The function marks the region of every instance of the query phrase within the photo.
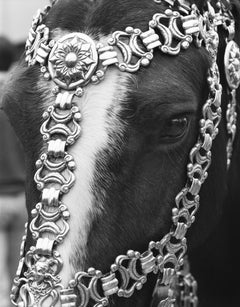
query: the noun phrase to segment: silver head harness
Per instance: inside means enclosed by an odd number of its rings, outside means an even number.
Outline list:
[[[11,299],[14,305],[20,307],[40,307],[47,302],[48,306],[77,307],[86,307],[90,305],[96,307],[108,306],[111,295],[127,298],[142,287],[150,273],[159,274],[155,292],[161,291],[160,307],[175,306],[177,301],[182,306],[197,306],[196,283],[188,269],[185,255],[187,250],[186,233],[195,219],[195,214],[199,206],[199,194],[201,187],[207,176],[207,171],[211,162],[211,152],[212,142],[216,137],[221,116],[221,88],[217,63],[218,36],[217,27],[222,26],[227,32],[225,56],[224,62],[226,78],[228,83],[229,100],[227,114],[227,129],[229,136],[227,147],[228,167],[230,162],[236,129],[236,90],[240,83],[240,50],[234,39],[234,19],[229,9],[224,6],[222,2],[218,2],[215,9],[207,1],[207,9],[201,14],[195,4],[191,6],[184,1],[163,0],[168,6],[164,13],[156,13],[149,22],[149,28],[146,32],[130,27],[113,33],[107,44],[96,44],[88,35],[81,33],[71,33],[63,36],[58,41],[50,40],[50,32],[48,27],[42,23],[51,7],[47,7],[34,18],[26,45],[26,60],[29,66],[39,64],[44,79],[53,81],[56,85],[53,90],[56,102],[44,112],[41,132],[46,149],[36,163],[35,181],[41,194],[40,200],[32,211],[32,219],[28,225],[35,243],[29,250],[25,251],[26,234],[23,238],[19,265],[12,290]],[[64,195],[69,192],[75,181],[74,170],[76,166],[73,158],[68,152],[68,148],[74,144],[80,135],[81,112],[73,102],[73,96],[82,97],[85,86],[90,83],[96,84],[102,80],[109,66],[114,65],[122,71],[133,73],[150,64],[156,48],[166,54],[176,56],[183,50],[188,48],[192,43],[199,47],[204,46],[208,52],[211,60],[211,66],[208,73],[209,95],[203,107],[198,140],[190,153],[187,168],[188,179],[185,186],[176,197],[175,206],[172,211],[172,228],[159,242],[150,242],[147,251],[141,253],[131,250],[124,255],[119,255],[106,273],[90,267],[87,272],[77,272],[66,288],[61,283],[60,272],[64,264],[57,249],[70,230],[68,221],[71,217],[67,207],[63,202]],[[156,4],[162,1],[155,0]],[[163,18],[166,22],[162,23]]]

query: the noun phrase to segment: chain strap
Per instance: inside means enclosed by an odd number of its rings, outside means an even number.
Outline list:
[[[228,37],[226,40],[226,47],[225,51],[224,60],[225,73],[228,86],[227,90],[228,96],[228,103],[226,115],[227,125],[228,140],[227,147],[227,167],[229,168],[231,163],[231,159],[233,150],[233,144],[235,139],[236,131],[237,118],[236,105],[237,107],[236,98],[236,90],[240,84],[240,49],[234,40],[235,33],[234,28],[235,30],[234,22],[232,19],[228,24],[224,24],[224,28],[228,31]]]
[[[183,258],[187,249],[185,234],[194,221],[199,204],[199,191],[207,176],[207,170],[211,161],[210,151],[213,140],[218,132],[217,127],[220,120],[220,90],[218,80],[217,66],[213,66],[215,70],[210,69],[209,82],[211,91],[203,110],[204,117],[201,121],[200,138],[190,154],[190,163],[188,167],[188,174],[189,182],[176,198],[177,208],[173,208],[173,228],[160,242],[151,242],[147,251],[142,254],[134,251],[128,251],[127,255],[118,256],[109,273],[104,275],[99,271],[91,268],[86,272],[78,272],[73,280],[69,282],[69,288],[64,289],[60,282],[59,273],[63,264],[59,255],[55,249],[57,243],[61,243],[69,228],[66,221],[69,217],[69,213],[61,201],[62,195],[68,192],[74,182],[73,172],[75,165],[73,159],[66,151],[66,147],[74,144],[80,133],[80,127],[79,123],[81,116],[77,107],[72,104],[72,95],[68,92],[58,93],[54,106],[49,106],[48,111],[43,114],[44,122],[41,129],[44,141],[48,143],[47,153],[42,155],[36,164],[37,168],[35,179],[38,188],[42,193],[42,199],[32,211],[33,218],[30,225],[30,229],[37,243],[26,253],[25,262],[28,269],[23,278],[20,278],[15,286],[22,284],[20,292],[20,300],[27,302],[26,306],[37,303],[41,306],[46,299],[51,297],[53,307],[60,300],[64,307],[77,302],[75,291],[79,292],[82,302],[82,306],[88,306],[89,301],[93,301],[96,307],[108,306],[109,296],[116,294],[121,297],[130,297],[136,290],[140,290],[146,281],[149,273],[159,273],[158,283],[166,285],[170,284],[183,264]],[[53,236],[51,240],[43,236],[47,233]],[[49,188],[49,184],[55,186]],[[101,289],[102,295],[97,289]]]
[[[11,297],[13,303],[18,307],[41,306],[47,301],[53,307],[59,304],[63,307],[75,307],[79,298],[81,307],[87,307],[89,303],[96,307],[103,307],[109,305],[109,297],[115,294],[121,297],[130,297],[136,290],[140,290],[147,279],[148,273],[158,274],[158,285],[168,288],[168,297],[160,301],[160,307],[174,307],[180,293],[173,290],[176,282],[181,292],[180,307],[197,306],[196,284],[191,275],[183,270],[185,256],[187,249],[186,232],[194,221],[199,205],[199,193],[202,185],[207,177],[207,171],[211,163],[211,153],[212,143],[218,132],[218,127],[221,117],[221,88],[218,69],[216,62],[218,43],[217,26],[222,24],[226,17],[220,9],[217,14],[208,2],[208,11],[201,15],[195,6],[189,7],[184,4],[180,5],[180,13],[169,8],[163,13],[155,14],[149,24],[149,30],[145,32],[128,26],[125,31],[115,31],[107,45],[95,44],[87,35],[80,33],[73,33],[63,36],[59,41],[49,40],[49,30],[42,22],[49,10],[49,6],[34,19],[26,47],[26,60],[30,66],[39,62],[43,76],[46,80],[51,79],[57,84],[53,91],[56,96],[55,102],[43,115],[43,123],[40,129],[46,149],[36,163],[35,181],[41,193],[41,200],[32,211],[32,218],[29,227],[36,244],[29,249],[24,258],[22,254]],[[126,255],[118,256],[107,274],[90,267],[87,272],[77,272],[66,289],[61,283],[60,273],[63,263],[57,249],[66,236],[69,230],[68,220],[70,216],[68,209],[62,198],[73,186],[75,179],[74,173],[75,165],[73,157],[68,153],[68,148],[76,142],[81,132],[80,122],[81,116],[79,109],[74,103],[74,98],[83,96],[83,87],[90,82],[96,84],[103,79],[108,66],[115,65],[122,71],[135,72],[142,66],[148,66],[153,57],[153,50],[157,48],[163,52],[175,56],[183,49],[187,49],[193,40],[198,47],[204,44],[213,62],[208,74],[209,96],[203,107],[198,140],[189,155],[190,162],[187,167],[187,183],[176,198],[172,214],[173,225],[168,233],[161,241],[150,242],[147,251],[141,254],[135,251],[129,250]],[[182,28],[178,27],[177,20],[181,20]],[[162,19],[167,20],[169,25],[162,24]],[[81,60],[81,68],[77,67]],[[79,50],[74,55],[73,50]],[[229,119],[232,114],[229,110]]]
[[[157,281],[153,294],[153,302],[151,307],[172,307],[176,306],[181,307],[198,307],[197,287],[197,283],[193,276],[191,275],[190,270],[190,266],[186,255],[184,258],[184,262],[180,269],[171,281],[171,283],[167,286],[160,284]]]
[[[41,200],[32,211],[32,220],[29,226],[33,239],[36,240],[36,246],[32,246],[26,254],[25,258],[21,258],[21,268],[18,270],[17,277],[14,281],[14,288],[11,297],[12,301],[16,306],[16,289],[21,284],[19,295],[22,306],[32,306],[36,304],[41,306],[47,298],[51,298],[53,307],[59,300],[59,292],[63,288],[59,274],[62,268],[63,263],[59,254],[56,250],[56,246],[61,243],[66,236],[69,230],[68,220],[70,216],[69,211],[62,201],[63,195],[69,192],[74,183],[75,179],[74,173],[75,165],[73,157],[67,153],[67,149],[75,143],[80,134],[81,130],[80,125],[81,115],[77,106],[72,103],[73,95],[67,92],[57,94],[54,106],[50,106],[47,111],[43,114],[43,123],[40,130],[44,141],[47,147],[46,153],[42,154],[40,158],[36,163],[37,170],[34,178],[38,188],[41,192]],[[23,263],[24,262],[28,270],[24,273],[24,277],[20,277]]]

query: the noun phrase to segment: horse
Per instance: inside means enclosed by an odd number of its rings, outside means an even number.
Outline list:
[[[237,185],[239,178],[239,126],[236,122],[239,105],[239,62],[238,46],[240,39],[239,23],[240,7],[238,0],[224,1],[203,1],[95,0],[55,1],[34,19],[26,45],[26,54],[8,80],[3,101],[3,107],[23,145],[26,159],[26,201],[29,219],[21,250],[21,259],[11,298],[16,306],[85,306],[137,306],[197,306],[196,283],[188,269],[185,257],[187,246],[194,273],[201,279],[204,268],[211,268],[211,257],[202,246],[214,232],[224,212],[238,212],[239,195]],[[237,79],[232,81],[229,66],[234,62]],[[230,100],[232,104],[232,122],[226,119]],[[237,263],[234,252],[229,257],[226,251],[227,260]],[[99,59],[103,68],[96,67]],[[206,279],[212,279],[208,270]],[[224,276],[224,286],[229,281]]]

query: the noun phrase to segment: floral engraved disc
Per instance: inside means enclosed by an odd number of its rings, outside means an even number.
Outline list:
[[[96,68],[98,63],[98,54],[95,45],[94,41],[88,36],[84,34],[80,33],[71,33],[63,37],[56,43],[51,52],[49,57],[48,66],[49,71],[52,78],[54,82],[62,88],[69,90],[74,89],[80,85],[84,85],[88,83]]]
[[[230,41],[227,45],[226,47],[224,59],[225,71],[226,77],[228,84],[231,89],[237,89],[240,84],[240,51],[239,47],[234,41]]]

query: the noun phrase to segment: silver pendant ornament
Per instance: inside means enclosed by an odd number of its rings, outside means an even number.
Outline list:
[[[226,41],[226,47],[224,57],[224,63],[226,80],[228,85],[228,90],[227,88],[229,99],[226,115],[227,125],[228,140],[227,147],[227,168],[230,167],[233,150],[233,146],[235,138],[236,133],[237,115],[236,108],[237,104],[236,99],[236,91],[240,84],[240,49],[238,45],[234,40],[235,33],[234,21],[232,15],[229,22],[230,26],[225,24],[225,28],[228,32],[229,36]]]
[[[232,40],[227,43],[224,58],[225,72],[228,85],[231,90],[236,89],[239,87],[240,83],[240,49],[236,42]]]
[[[55,85],[53,92],[55,96],[55,103],[44,112],[41,132],[46,149],[36,163],[35,181],[41,194],[40,200],[32,211],[32,219],[28,225],[35,243],[24,255],[23,251],[25,248],[23,243],[20,263],[14,283],[11,298],[14,305],[20,307],[40,307],[47,301],[51,307],[59,306],[66,307],[88,306],[101,307],[107,306],[112,295],[128,298],[137,290],[141,289],[150,273],[159,274],[155,293],[160,292],[164,294],[159,304],[162,307],[173,307],[180,299],[182,307],[197,306],[196,283],[189,271],[186,257],[187,245],[186,234],[195,219],[195,215],[199,207],[199,192],[208,175],[207,171],[211,163],[211,153],[212,143],[218,133],[218,127],[221,117],[221,88],[217,63],[218,36],[217,27],[224,24],[228,14],[220,8],[217,13],[208,1],[208,9],[201,15],[196,6],[190,6],[185,1],[163,0],[170,7],[163,13],[156,13],[150,21],[148,30],[144,32],[129,26],[123,31],[116,31],[105,45],[95,43],[88,35],[81,33],[70,33],[55,41],[50,39],[50,30],[42,23],[48,12],[48,7],[34,19],[26,45],[26,60],[29,66],[39,64],[44,79],[53,81]],[[193,43],[198,47],[203,45],[209,53],[212,63],[208,73],[209,95],[203,107],[198,141],[190,152],[187,168],[188,182],[176,197],[175,206],[172,211],[172,228],[160,241],[150,242],[147,251],[141,253],[131,250],[124,255],[119,255],[106,273],[90,268],[85,272],[77,272],[66,288],[61,283],[60,275],[63,263],[57,249],[70,230],[68,221],[71,217],[66,204],[64,204],[64,195],[70,191],[75,181],[74,171],[76,167],[74,159],[68,152],[68,148],[74,144],[81,135],[81,113],[74,101],[83,95],[84,87],[91,83],[96,84],[104,79],[108,66],[114,65],[122,71],[133,73],[150,64],[156,49],[171,56],[176,56]],[[239,58],[239,49],[231,42],[225,56],[225,65],[232,92],[239,84],[239,65],[233,57]],[[156,6],[162,1],[155,0]],[[79,301],[77,306],[77,296]]]

